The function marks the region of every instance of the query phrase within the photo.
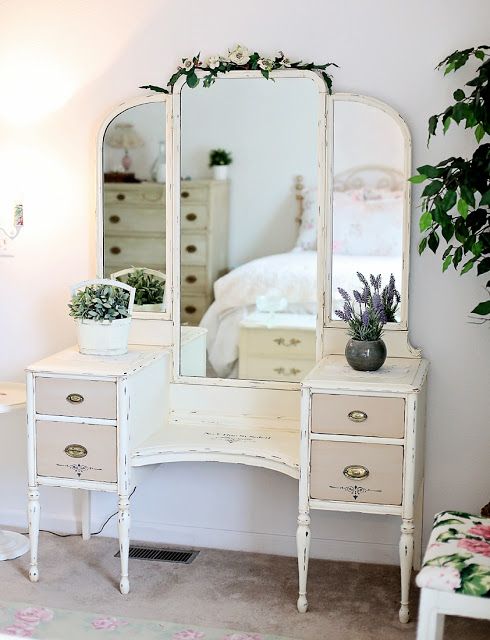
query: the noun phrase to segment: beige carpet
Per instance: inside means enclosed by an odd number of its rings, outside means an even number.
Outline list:
[[[117,542],[112,539],[96,537],[85,543],[79,537],[62,539],[41,533],[40,548],[40,582],[32,585],[27,578],[27,556],[0,564],[0,600],[24,602],[52,607],[170,621],[214,627],[236,628],[248,631],[283,635],[306,640],[406,640],[415,638],[415,624],[401,625],[398,621],[399,573],[397,567],[312,560],[310,564],[309,589],[310,612],[303,615],[296,612],[297,571],[295,558],[204,549],[191,565],[182,565],[130,560],[131,593],[127,596],[120,595],[117,589],[118,577]],[[490,640],[490,623],[450,617],[443,640]],[[417,590],[415,586],[412,590],[413,612],[417,611]]]

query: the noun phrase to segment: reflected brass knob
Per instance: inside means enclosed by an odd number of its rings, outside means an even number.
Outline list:
[[[195,283],[197,279],[198,278],[194,275],[188,275],[185,279],[186,282],[189,283]]]
[[[197,219],[197,215],[194,213],[189,213],[186,215],[186,219],[189,221],[195,221]]]
[[[343,471],[343,475],[348,478],[351,479],[359,480],[367,478],[369,475],[369,470],[365,467],[361,465],[350,465],[345,467]]]
[[[364,412],[359,410],[354,410],[348,413],[348,418],[352,421],[358,423],[366,421],[368,417],[367,413]]]
[[[116,246],[110,248],[110,253],[116,255],[121,253],[121,248]]]
[[[120,193],[116,195],[117,199],[117,200],[121,201],[125,200],[126,196],[125,194]]]
[[[197,311],[196,307],[192,305],[189,305],[185,307],[185,312],[188,314],[193,314]]]
[[[88,450],[82,445],[78,444],[70,444],[65,447],[64,451],[69,457],[76,458],[83,458],[88,454]]]
[[[182,191],[181,193],[181,197],[184,198],[188,198],[190,194],[188,191]]]
[[[120,222],[120,217],[117,215],[112,215],[109,217],[109,221],[112,223],[116,223]]]
[[[84,401],[84,397],[80,394],[76,393],[70,393],[66,398],[67,401],[73,404],[79,404],[83,402]]]
[[[194,245],[190,245],[186,246],[186,251],[189,253],[195,253],[197,251],[197,247]]]

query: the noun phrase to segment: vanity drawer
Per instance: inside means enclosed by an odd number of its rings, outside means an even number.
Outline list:
[[[159,267],[165,271],[165,237],[149,238],[119,237],[112,236],[106,238],[104,244],[104,259],[106,265],[119,264],[124,264],[135,267],[146,266],[150,263],[153,265],[162,265]]]
[[[181,207],[190,203],[207,203],[209,198],[209,193],[207,185],[194,185],[191,181],[187,182],[185,181],[181,183]]]
[[[309,331],[297,329],[278,329],[254,328],[240,327],[241,338],[247,342],[246,348],[248,353],[273,357],[298,358],[314,360],[316,351],[316,335],[315,330]]]
[[[37,467],[37,475],[42,476],[76,479],[115,483],[117,479],[117,451],[116,430],[115,426],[43,421],[37,420],[36,425]]]
[[[207,276],[206,267],[196,266],[187,266],[183,265],[181,269],[181,283],[183,291],[184,291],[190,294],[206,290],[208,281]]]
[[[116,383],[109,381],[101,381],[82,379],[58,378],[36,377],[35,388],[36,414],[117,420],[117,400]]]
[[[405,399],[396,397],[376,397],[314,393],[311,400],[311,432],[316,433],[326,433],[400,438],[404,438],[404,423]]]
[[[181,228],[190,230],[195,229],[206,229],[208,225],[208,207],[203,204],[185,204],[181,203]]]
[[[154,233],[165,234],[166,226],[166,218],[164,209],[148,208],[142,208],[138,209],[122,205],[105,206],[104,216],[105,232],[106,236],[120,233],[124,234],[129,232],[138,234],[145,233]]]
[[[393,505],[400,505],[402,500],[403,446],[344,442],[318,441],[313,440],[311,446],[310,497],[315,499]]]
[[[244,379],[271,380],[277,381],[294,382],[301,381],[314,366],[315,362],[314,357],[310,359],[290,359],[255,357],[248,356],[242,357],[242,352],[240,352],[239,363],[239,378]]]
[[[187,265],[200,265],[205,266],[207,259],[207,239],[205,235],[188,233],[183,233],[181,239],[181,263]]]
[[[157,184],[153,185],[146,183],[143,185],[120,186],[117,188],[109,188],[107,184],[104,185],[104,204],[121,204],[150,205],[158,203],[165,207],[165,190],[164,185]]]
[[[201,319],[208,307],[208,299],[206,295],[183,295],[181,298],[181,323],[183,324],[198,325]]]

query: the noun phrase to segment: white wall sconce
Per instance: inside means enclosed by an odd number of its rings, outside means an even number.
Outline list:
[[[14,204],[13,221],[12,227],[8,228],[0,226],[0,257],[12,257],[12,253],[10,253],[10,247],[11,243],[19,234],[24,225],[23,214],[23,204]]]

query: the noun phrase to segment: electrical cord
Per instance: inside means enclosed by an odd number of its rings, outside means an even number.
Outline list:
[[[40,529],[40,532],[46,533],[62,538],[75,537],[79,537],[82,535],[78,533],[72,534],[62,534],[48,530]],[[117,515],[119,511],[116,511],[109,516],[102,525],[97,532],[91,532],[90,536],[95,536],[100,534],[111,519]],[[130,495],[128,499],[132,499],[131,498],[135,492],[137,487],[134,488]],[[22,535],[29,535],[29,532],[22,532]]]

